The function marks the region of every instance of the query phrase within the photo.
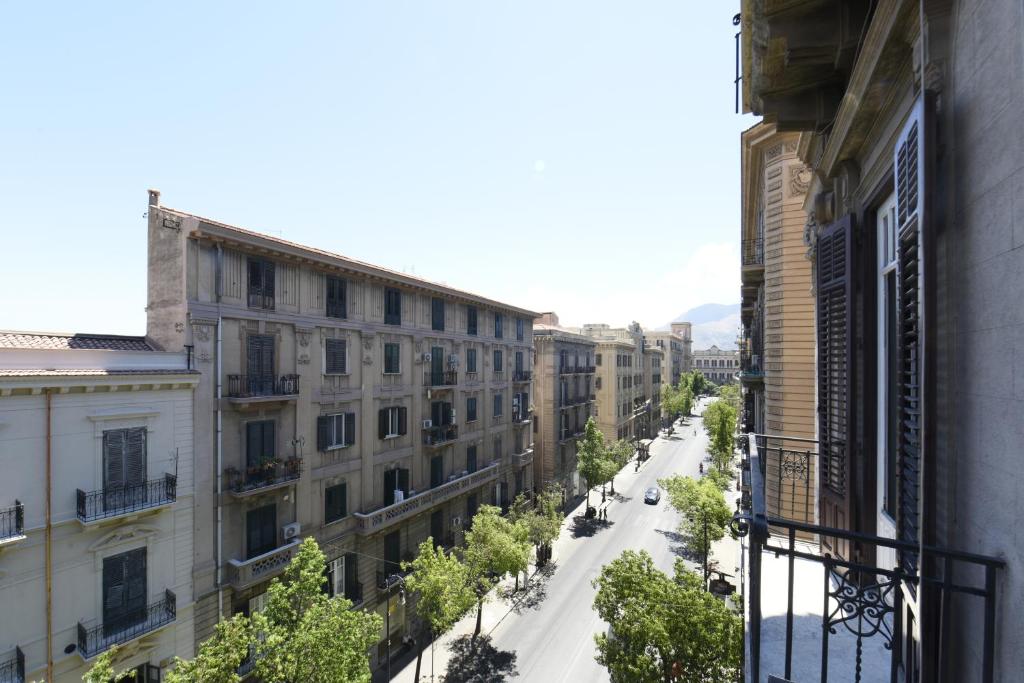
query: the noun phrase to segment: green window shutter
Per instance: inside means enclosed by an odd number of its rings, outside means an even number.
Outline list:
[[[355,426],[355,412],[344,413],[345,435],[345,445],[353,445],[355,442],[356,427]]]

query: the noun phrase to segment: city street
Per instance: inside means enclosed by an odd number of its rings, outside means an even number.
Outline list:
[[[598,523],[579,528],[574,517],[583,513],[584,503],[568,515],[562,535],[554,546],[553,570],[536,574],[527,597],[517,596],[518,606],[504,600],[494,600],[485,607],[483,632],[492,639],[475,658],[461,657],[466,633],[472,633],[475,611],[455,627],[454,631],[435,645],[435,681],[447,673],[449,681],[510,679],[548,682],[609,680],[606,671],[594,659],[596,651],[592,635],[607,627],[591,608],[595,591],[591,583],[602,567],[626,549],[647,550],[661,569],[670,573],[680,545],[677,533],[678,514],[669,507],[665,493],[656,506],[643,503],[643,492],[663,477],[678,473],[696,476],[707,447],[707,439],[698,417],[692,417],[669,438],[659,437],[651,446],[651,458],[635,473],[633,461],[615,478],[616,495],[608,509],[608,524]],[[413,681],[414,660],[393,676],[393,680]],[[422,680],[430,680],[430,649],[426,650],[423,663]],[[599,491],[591,494],[591,504],[597,506],[602,500]],[[449,650],[452,642],[456,642],[454,655]]]

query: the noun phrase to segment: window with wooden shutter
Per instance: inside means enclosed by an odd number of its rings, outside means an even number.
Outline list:
[[[852,245],[853,217],[845,216],[825,229],[818,239],[816,257],[817,283],[818,387],[818,407],[820,450],[820,490],[822,525],[840,528],[849,528],[850,492],[850,462],[852,390],[852,266],[853,252]],[[843,556],[847,556],[845,548],[829,548]],[[829,539],[822,539],[827,547]]]
[[[520,318],[521,319],[516,319],[516,336],[518,341],[524,341],[525,329],[524,320]]]
[[[263,420],[246,423],[246,465],[251,468],[260,466],[276,457],[276,445],[275,424],[273,420]]]
[[[384,366],[383,370],[384,374],[399,374],[401,369],[400,366],[400,343],[384,343]]]
[[[398,434],[403,435],[407,434],[407,407],[402,406],[397,409],[398,413]]]
[[[467,354],[466,373],[477,373],[477,349],[467,349],[466,354]]]
[[[504,367],[503,364],[503,355],[501,350],[493,350],[493,369],[495,373],[503,372]]]
[[[401,292],[393,288],[385,288],[385,311],[384,320],[385,324],[396,325],[401,325]]]
[[[927,93],[918,99],[897,141],[894,154],[897,214],[897,346],[898,460],[899,496],[897,528],[900,540],[915,543],[921,542],[922,480],[923,466],[929,445],[926,434],[926,349],[927,311],[926,284],[930,279],[925,256],[929,231],[929,204],[932,169],[933,105],[931,93]],[[916,553],[902,553],[901,562],[909,569],[918,564]]]
[[[468,306],[467,309],[467,334],[472,335],[478,335],[478,311],[476,307]]]
[[[333,522],[344,518],[347,514],[347,486],[345,482],[325,488],[325,524]]]
[[[276,503],[250,510],[246,514],[247,560],[274,550],[277,546]]]
[[[469,474],[477,471],[477,447],[473,445],[467,447],[466,456],[466,469]]]
[[[251,395],[270,395],[274,393],[275,385],[274,350],[274,336],[250,334],[247,338],[247,389]]]
[[[477,397],[468,397],[466,400],[466,422],[472,422],[477,420]]]
[[[325,339],[325,374],[347,374],[347,344],[345,339]]]
[[[344,414],[344,438],[343,443],[347,446],[354,445],[355,441],[356,426],[355,425],[355,412],[349,412]]]
[[[108,490],[143,485],[146,477],[146,428],[141,427],[103,431],[104,475],[103,489]]]
[[[437,331],[444,331],[445,327],[445,303],[443,299],[434,296],[431,301],[431,314],[432,330]]]
[[[111,637],[146,619],[147,600],[146,549],[140,548],[103,559],[103,624],[105,637]]]
[[[275,264],[269,260],[257,258],[248,258],[248,307],[273,310],[275,306]]]
[[[346,447],[354,444],[355,420],[355,413],[339,413],[338,414],[319,416],[317,419],[318,451],[326,451]]]
[[[328,562],[326,569],[328,581],[326,582],[325,589],[330,597],[341,596],[345,596],[346,592],[345,585],[346,574],[345,559],[345,555]]]
[[[354,553],[347,553],[344,557],[345,589],[345,597],[354,603],[358,603],[362,601],[362,597],[361,586],[358,581],[358,556]]]
[[[326,316],[336,318],[345,319],[347,316],[347,303],[346,299],[347,291],[346,281],[336,277],[328,276],[325,278],[326,284]]]
[[[494,313],[494,337],[498,339],[503,338],[503,316],[499,313]]]

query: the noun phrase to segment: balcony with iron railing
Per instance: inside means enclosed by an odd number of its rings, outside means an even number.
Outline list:
[[[759,383],[764,381],[764,373],[761,361],[762,356],[760,352],[751,353],[742,349],[740,352],[740,380],[747,383]]]
[[[24,531],[24,505],[19,501],[15,499],[15,504],[7,509],[0,510],[0,546],[16,542],[22,540],[26,537]],[[0,677],[0,683],[4,680]]]
[[[436,389],[448,387],[453,387],[458,384],[457,370],[448,370],[439,372],[427,371],[424,375],[424,386],[427,388]]]
[[[511,461],[513,466],[520,467],[526,466],[532,463],[534,454],[534,449],[531,447],[518,449],[511,456]]]
[[[300,546],[301,539],[296,537],[274,549],[246,560],[232,559],[228,560],[228,582],[235,591],[242,590],[255,584],[269,579],[283,572]]]
[[[567,365],[559,365],[559,375],[575,374],[576,370],[575,366]]]
[[[445,425],[434,425],[423,430],[423,444],[428,447],[435,448],[454,442],[458,439],[458,427],[454,424],[449,424]]]
[[[520,370],[522,369],[513,371],[513,383],[529,383],[532,379],[532,372],[528,370]]]
[[[559,405],[562,408],[570,407],[584,404],[592,400],[588,394],[582,394],[584,395],[572,396],[565,396],[561,398]]]
[[[993,681],[998,572],[1006,565],[997,558],[820,525],[819,487],[830,485],[820,467],[816,440],[789,436],[749,434],[741,437],[743,493],[731,526],[743,545],[745,571],[742,577],[747,627],[747,680],[760,681],[770,675],[790,680],[896,681],[917,675],[912,666],[919,652],[907,649],[906,605],[924,599],[936,607],[927,642],[920,644],[940,671],[947,670],[955,651],[966,649],[977,654],[983,683]],[[957,610],[979,614],[984,628],[961,632],[955,642],[947,637],[963,617]]]
[[[0,661],[0,683],[25,683],[25,658],[21,648],[16,646],[13,652],[7,657]]]
[[[248,405],[279,401],[289,401],[297,399],[300,392],[299,375],[295,374],[283,375],[277,378],[253,375],[237,374],[228,374],[227,379],[227,400],[233,405],[243,407]]]
[[[486,484],[490,483],[497,479],[499,468],[499,462],[492,462],[478,470],[464,473],[440,486],[409,496],[403,500],[370,512],[354,512],[357,532],[363,536],[377,533],[393,526],[415,515]]]
[[[116,645],[121,645],[156,631],[176,620],[176,596],[171,590],[165,590],[163,595],[158,601],[130,612],[114,620],[89,627],[80,622],[77,626],[77,649],[83,659],[88,660]]]
[[[596,372],[596,366],[592,365],[584,365],[580,366],[576,366],[574,370],[575,374],[592,374]]]
[[[299,479],[301,475],[302,458],[292,458],[285,459],[271,458],[242,470],[230,467],[225,470],[227,490],[235,497],[245,497],[286,486]]]
[[[532,413],[527,409],[521,409],[513,408],[512,413],[512,422],[518,424],[529,424],[532,420]]]
[[[172,505],[176,499],[176,476],[165,472],[164,477],[132,485],[110,487],[99,490],[86,492],[80,489],[76,489],[76,511],[78,520],[83,524],[92,524],[115,518],[161,508]]]

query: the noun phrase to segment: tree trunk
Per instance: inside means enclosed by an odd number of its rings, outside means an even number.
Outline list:
[[[425,643],[423,647],[418,647],[417,651],[417,655],[415,672],[414,683],[418,683],[420,679],[421,663],[422,655],[425,648]],[[430,640],[433,640],[433,632],[431,632]]]
[[[614,476],[613,476],[610,481],[610,491],[611,495],[615,496],[614,483]]]
[[[586,509],[589,509],[589,499],[591,487],[589,483],[590,482],[587,482],[588,488],[587,487],[586,502]]]
[[[475,629],[472,640],[475,644],[476,639],[479,635],[481,631],[482,621],[482,612],[483,598],[482,596],[478,598],[478,609],[476,622]]]
[[[519,571],[515,572],[515,592],[519,591]]]

